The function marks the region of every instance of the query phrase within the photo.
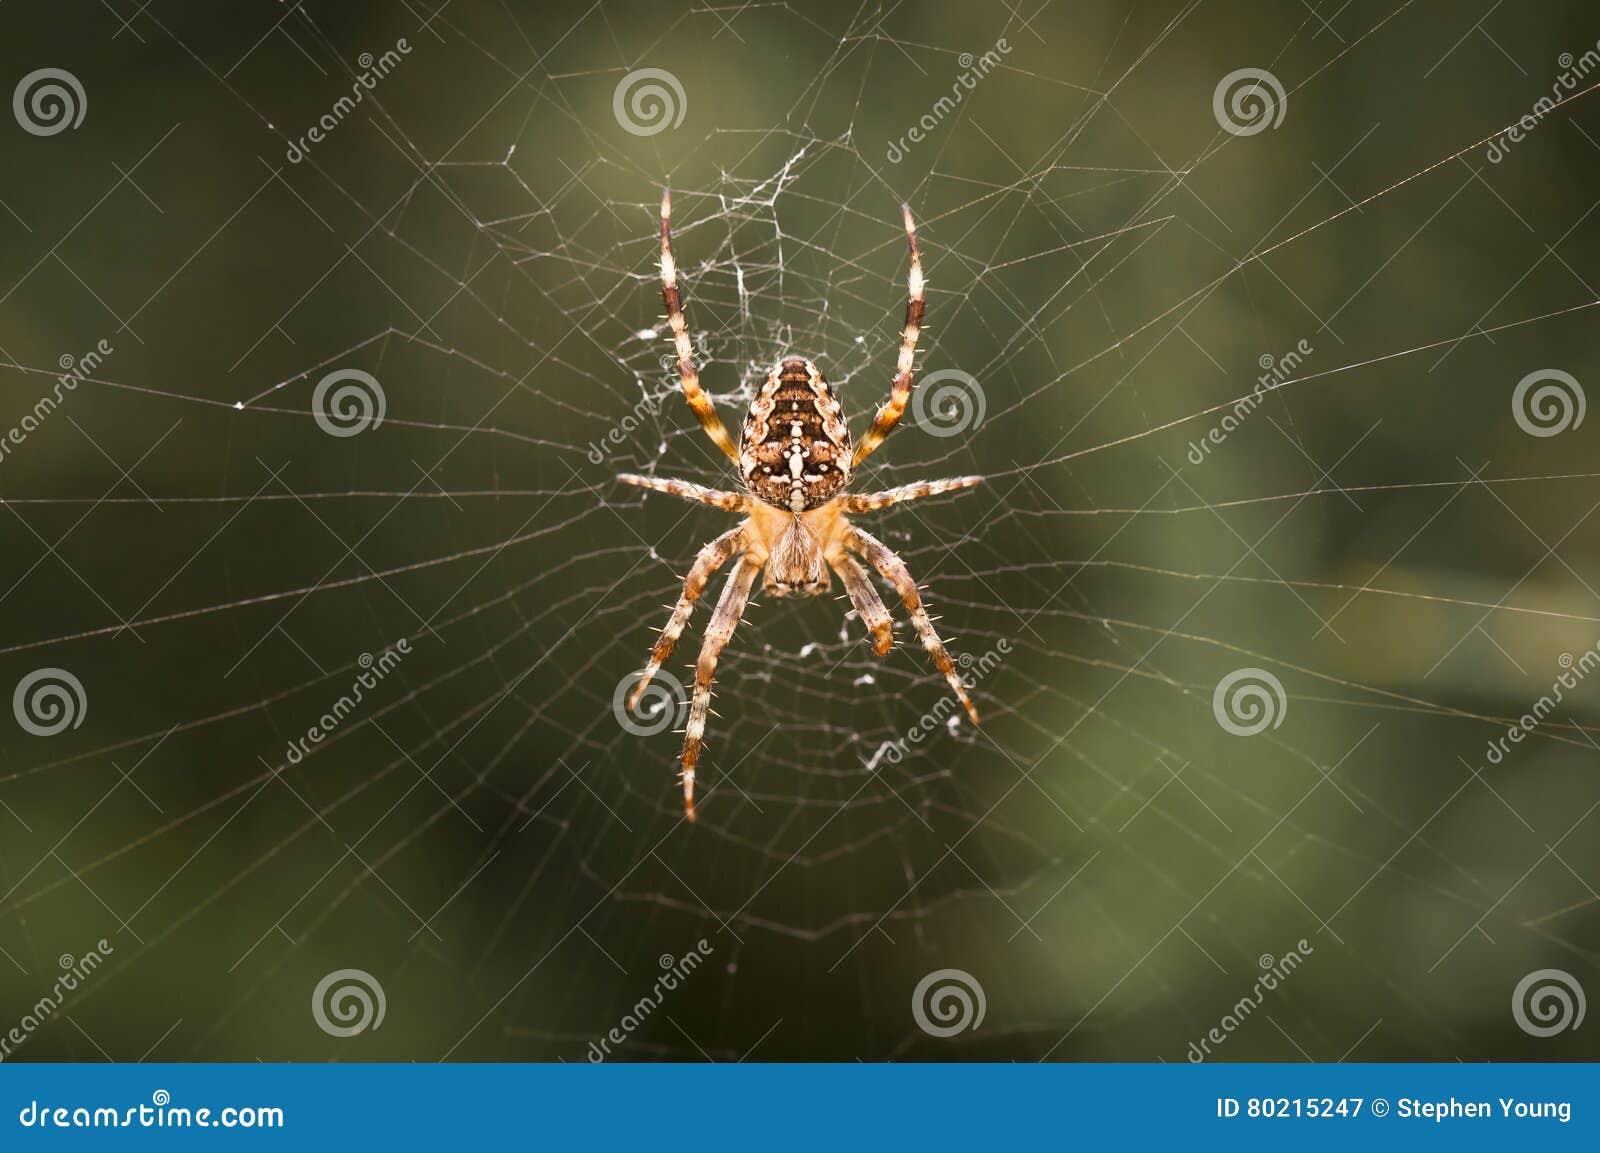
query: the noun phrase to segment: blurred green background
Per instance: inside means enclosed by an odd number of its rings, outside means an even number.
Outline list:
[[[3,684],[55,666],[84,685],[81,724],[49,738],[8,723],[0,755],[0,1029],[30,1013],[61,969],[105,937],[113,957],[15,1050],[15,1059],[581,1059],[702,938],[712,956],[613,1050],[618,1059],[1182,1059],[1302,939],[1305,961],[1213,1050],[1219,1059],[1593,1058],[1595,1027],[1530,1036],[1511,1010],[1517,982],[1547,967],[1600,990],[1597,686],[1583,683],[1497,764],[1485,749],[1600,638],[1595,419],[1534,437],[1513,416],[1517,382],[1544,369],[1595,381],[1600,93],[1570,97],[1491,163],[1486,142],[1569,75],[1600,84],[1591,4],[906,4],[190,3],[74,2],[0,9],[5,85],[60,67],[82,84],[83,123],[48,136],[0,124],[0,426],[17,428],[71,357],[110,344],[88,380],[0,460]],[[861,474],[859,488],[978,472],[980,490],[877,514],[874,529],[908,560],[956,652],[1004,654],[975,690],[985,728],[943,724],[945,689],[902,622],[894,654],[876,661],[842,598],[755,604],[722,661],[696,827],[681,822],[674,735],[630,733],[612,711],[617,684],[640,665],[693,554],[728,518],[614,483],[623,470],[732,485],[664,369],[653,213],[670,181],[691,332],[727,423],[779,355],[811,355],[836,384],[857,434],[887,388],[905,301],[901,201],[917,212],[930,291],[920,370],[967,373],[985,410],[956,437],[905,422]],[[387,1000],[382,1027],[339,1038],[317,1027],[312,990],[336,969],[369,973]],[[336,438],[311,419],[314,388],[335,369],[370,372],[386,401],[382,424]],[[982,1025],[942,1038],[918,1027],[912,991],[934,970],[961,969],[985,992]],[[1283,87],[1278,124],[1241,136],[1220,128],[1213,93],[1238,68],[1267,69]],[[1274,729],[1235,737],[1213,715],[1214,687],[1244,667],[1283,685]],[[411,651],[311,756],[286,755],[375,655],[405,637]],[[1302,341],[1303,362],[1197,465],[1189,450]],[[615,102],[639,68],[669,71],[667,119]],[[937,107],[987,51],[998,57],[955,106]],[[902,757],[885,750],[929,714],[942,720]],[[326,115],[335,125],[293,162],[289,146]],[[692,661],[707,604],[672,661]]]

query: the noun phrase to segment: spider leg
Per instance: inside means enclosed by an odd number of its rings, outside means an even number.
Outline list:
[[[973,487],[982,482],[982,477],[969,476],[942,480],[917,482],[878,492],[845,496],[843,510],[847,513],[860,513],[872,511],[895,504]]]
[[[906,566],[896,553],[867,532],[853,526],[846,531],[845,545],[862,554],[897,590],[912,622],[933,662],[946,679],[975,726],[979,722],[978,713],[958,675],[950,654],[939,637],[922,603],[917,587]]]
[[[714,489],[679,479],[651,477],[632,474],[620,474],[617,479],[631,485],[718,507],[730,512],[743,512],[748,509],[749,499],[742,494]]]
[[[635,711],[645,690],[673,649],[692,613],[693,607],[713,573],[733,555],[747,547],[746,527],[742,524],[711,540],[699,551],[684,582],[683,590],[669,619],[653,648],[646,666],[627,701],[627,708],[630,713]]]
[[[872,425],[855,448],[851,467],[858,465],[875,450],[901,418],[911,391],[914,356],[924,310],[924,284],[913,219],[909,207],[903,205],[903,216],[910,254],[910,267],[908,277],[908,298],[904,328],[890,397],[879,410]]]
[[[874,640],[874,651],[879,656],[885,656],[893,647],[891,616],[861,565],[851,555],[841,552],[829,560],[830,565],[842,580],[852,603]]]
[[[660,260],[663,296],[676,349],[680,382],[687,401],[708,436],[729,459],[737,463],[738,454],[726,428],[700,384],[682,309],[682,297],[677,284],[676,269],[670,245],[670,192],[664,189],[661,207],[661,256]]]
[[[761,567],[760,561],[746,554],[731,574],[709,624],[697,662],[693,699],[685,730],[685,740],[681,754],[683,788],[686,819],[695,821],[693,798],[696,764],[699,757],[717,661],[745,610],[751,588]]]

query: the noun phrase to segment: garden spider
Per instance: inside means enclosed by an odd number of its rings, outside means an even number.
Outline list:
[[[896,589],[926,650],[976,725],[977,712],[921,600],[916,583],[897,553],[850,521],[847,516],[976,485],[983,479],[976,476],[913,483],[870,494],[848,494],[851,471],[876,449],[902,417],[912,387],[913,359],[924,309],[924,285],[911,210],[902,206],[910,257],[906,318],[890,395],[854,452],[840,405],[818,368],[807,358],[786,355],[770,372],[749,406],[737,450],[700,383],[685,322],[670,241],[670,193],[664,192],[661,205],[661,276],[668,319],[676,348],[680,381],[686,400],[710,439],[737,467],[746,492],[723,491],[680,480],[625,474],[618,478],[626,483],[745,514],[740,524],[709,542],[697,554],[676,605],[627,701],[631,712],[674,647],[712,573],[735,556],[739,558],[714,611],[697,661],[694,688],[681,757],[685,815],[693,822],[695,769],[701,748],[716,664],[742,615],[757,574],[766,565],[764,590],[778,597],[812,597],[830,588],[830,569],[840,577],[854,607],[873,637],[875,653],[885,656],[893,646],[891,616],[854,553],[864,558]]]

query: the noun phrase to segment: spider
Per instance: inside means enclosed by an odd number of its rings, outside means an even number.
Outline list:
[[[862,557],[896,589],[925,648],[976,726],[977,712],[901,558],[880,540],[850,522],[849,516],[980,484],[980,476],[918,482],[867,494],[848,493],[852,470],[876,449],[900,420],[912,388],[914,356],[924,309],[924,286],[913,218],[908,206],[901,206],[910,256],[906,317],[889,397],[854,450],[842,411],[826,379],[810,359],[788,354],[771,370],[747,409],[737,449],[700,383],[687,331],[670,239],[670,191],[661,201],[661,286],[677,355],[679,378],[687,403],[716,447],[735,464],[745,492],[722,491],[682,480],[622,474],[622,482],[745,515],[742,521],[701,548],[684,581],[680,597],[627,701],[630,712],[672,651],[713,572],[735,557],[739,557],[714,611],[697,661],[693,697],[680,760],[686,819],[695,821],[694,786],[717,661],[743,614],[756,577],[765,565],[764,591],[778,597],[811,597],[829,590],[831,571],[839,576],[880,657],[893,647],[891,616],[857,557]]]

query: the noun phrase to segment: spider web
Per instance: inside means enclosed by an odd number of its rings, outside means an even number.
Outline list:
[[[1599,100],[1582,85],[1492,165],[1484,151],[1598,35],[1574,5],[1515,17],[1428,3],[962,7],[429,4],[309,7],[241,16],[123,3],[13,28],[24,66],[77,58],[91,113],[79,130],[16,144],[0,356],[12,424],[103,336],[115,349],[4,461],[7,675],[65,668],[85,685],[82,724],[49,739],[16,732],[0,765],[0,928],[7,1011],[20,1018],[56,978],[58,958],[110,941],[112,958],[19,1053],[32,1057],[578,1059],[632,1013],[617,1058],[1181,1058],[1288,951],[1306,960],[1215,1052],[1226,1058],[1592,1056],[1585,1034],[1531,1038],[1506,1009],[1524,974],[1559,967],[1593,989],[1599,943],[1594,690],[1583,684],[1499,761],[1485,753],[1599,637],[1591,425],[1533,437],[1514,419],[1512,391],[1529,373],[1594,363],[1592,181]],[[669,181],[685,307],[704,382],[729,426],[779,355],[810,355],[833,382],[858,436],[888,388],[905,300],[902,200],[916,211],[930,293],[918,373],[947,373],[855,479],[856,492],[971,472],[985,485],[866,518],[920,581],[985,719],[971,728],[903,622],[880,661],[844,597],[754,603],[721,659],[695,826],[683,824],[667,715],[619,719],[612,701],[646,654],[697,548],[729,524],[726,514],[617,485],[626,470],[732,488],[734,479],[681,402],[657,288],[656,200]],[[383,1027],[346,1040],[319,1032],[305,1002],[325,973],[366,970],[386,992]],[[1247,136],[1223,131],[1210,97],[1225,73],[1261,66],[1283,83],[1283,123]],[[946,1038],[918,1028],[912,989],[936,969],[960,969],[985,992],[982,1025]],[[1219,724],[1212,695],[1237,669],[1266,672],[1284,688],[1274,727],[1245,738]],[[380,382],[382,423],[333,437],[312,416],[318,382],[343,369]],[[630,133],[612,96],[638,68],[670,70],[682,123]],[[295,164],[284,153],[401,36],[410,50]],[[289,752],[384,651],[409,650],[317,744]],[[713,961],[639,1015],[658,975],[703,939]],[[937,105],[989,51],[997,61],[948,109]],[[711,593],[668,668],[694,660]],[[88,23],[104,42],[62,56]]]

